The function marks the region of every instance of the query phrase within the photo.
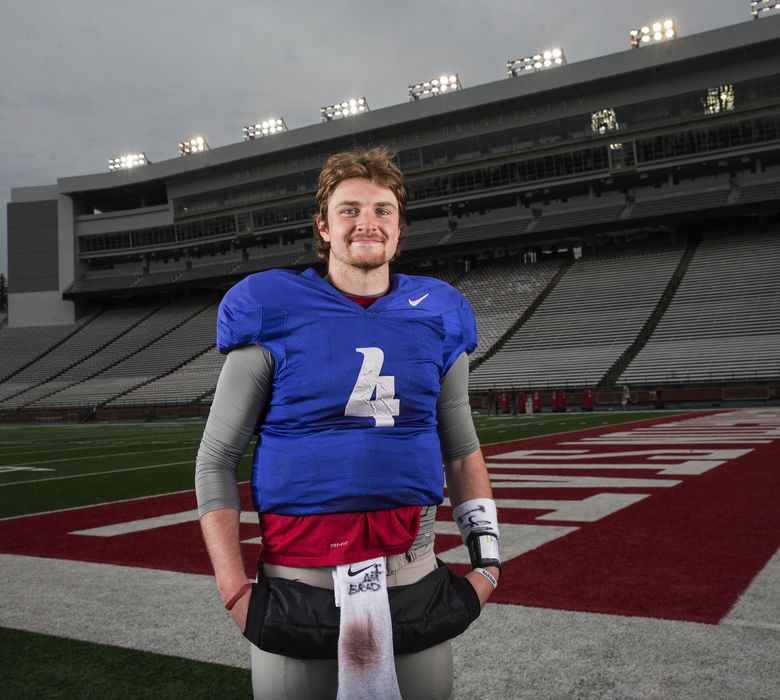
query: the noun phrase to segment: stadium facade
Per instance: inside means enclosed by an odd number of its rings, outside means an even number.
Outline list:
[[[279,267],[302,269],[319,263],[312,249],[311,219],[317,174],[329,154],[356,145],[386,145],[394,149],[408,179],[410,224],[400,268],[455,279],[499,258],[537,265],[554,260],[549,276],[541,275],[535,298],[501,326],[474,365],[478,372],[546,300],[574,261],[642,245],[678,251],[642,321],[605,366],[613,383],[655,330],[704,236],[762,235],[756,245],[777,241],[780,173],[780,16],[770,17],[458,91],[127,170],[61,178],[52,186],[13,189],[8,209],[9,311],[5,329],[78,324],[100,306],[222,290],[250,272]],[[578,383],[595,386],[607,377],[603,367]],[[499,370],[495,383],[507,386]],[[494,384],[488,372],[482,386]]]

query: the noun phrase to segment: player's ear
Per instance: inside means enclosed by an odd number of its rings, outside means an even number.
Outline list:
[[[319,233],[325,241],[329,242],[329,235],[326,222],[319,216],[317,216],[315,221],[317,229]]]

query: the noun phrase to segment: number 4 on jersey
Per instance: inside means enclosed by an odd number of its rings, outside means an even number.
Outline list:
[[[345,408],[345,416],[364,417],[374,417],[376,427],[388,427],[394,425],[394,417],[400,414],[400,404],[398,399],[393,398],[395,391],[395,378],[391,376],[380,376],[381,369],[384,361],[384,352],[379,348],[373,347],[356,348],[356,352],[361,353],[363,357],[362,365],[354,387]]]

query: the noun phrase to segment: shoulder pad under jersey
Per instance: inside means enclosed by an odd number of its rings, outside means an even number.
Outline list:
[[[276,306],[277,300],[285,298],[286,290],[300,273],[283,270],[269,270],[250,275],[233,286],[224,296],[219,307],[217,319],[217,349],[224,354],[237,347],[259,343],[263,329],[264,313]]]
[[[471,305],[462,293],[442,280],[422,276],[398,275],[399,280],[398,291],[408,298],[408,303],[412,304],[425,296],[424,301],[420,302],[422,308],[434,312],[443,319],[446,333],[445,348],[445,372],[451,366],[462,352],[472,353],[477,344],[477,332],[475,316]]]

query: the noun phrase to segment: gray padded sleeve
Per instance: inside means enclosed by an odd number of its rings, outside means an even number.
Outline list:
[[[468,361],[466,353],[462,353],[442,380],[440,393],[437,405],[438,434],[440,439],[444,461],[448,461],[471,454],[480,446],[473,422],[468,392]]]
[[[267,403],[273,376],[273,359],[268,351],[257,346],[245,346],[229,351],[219,378],[210,413],[205,428],[196,460],[195,483],[199,515],[222,508],[240,509],[237,481],[238,466],[245,449],[255,432],[258,420]]]

